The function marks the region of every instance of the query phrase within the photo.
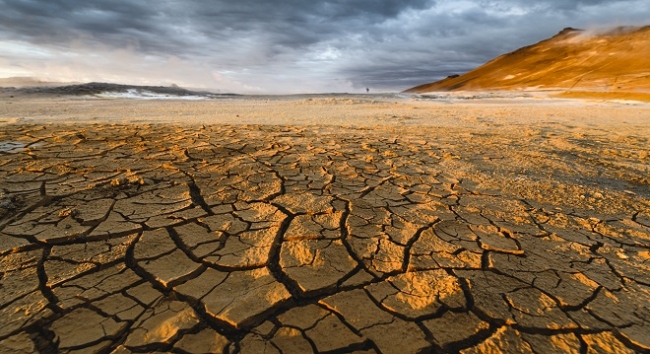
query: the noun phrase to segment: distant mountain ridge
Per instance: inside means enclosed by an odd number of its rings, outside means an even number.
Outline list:
[[[441,91],[512,90],[530,89],[528,88],[616,92],[650,92],[650,26],[643,27],[619,27],[605,31],[587,31],[570,28],[566,28],[553,37],[500,56],[477,68],[462,75],[455,75],[439,81],[418,86],[405,91],[407,93],[423,93]]]
[[[194,91],[181,88],[175,85],[171,86],[147,86],[127,85],[96,82],[61,86],[50,86],[46,85],[42,86],[29,86],[17,88],[5,88],[4,91],[10,90],[17,93],[28,94],[55,95],[88,96],[98,95],[110,93],[148,93],[178,97],[199,96],[209,98],[213,98],[227,96],[233,96],[236,94],[230,94],[216,93],[205,91]]]

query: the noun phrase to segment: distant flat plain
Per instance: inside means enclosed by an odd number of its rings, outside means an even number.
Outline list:
[[[373,95],[350,95],[346,94],[320,95],[261,96],[235,96],[231,98],[198,100],[177,100],[101,99],[90,97],[11,95],[7,94],[0,96],[0,123],[22,122],[73,123],[164,123],[209,124],[333,125],[354,126],[432,126],[486,128],[505,125],[526,126],[562,123],[568,126],[617,127],[616,131],[647,128],[647,115],[650,104],[639,101],[595,95],[582,101],[579,93],[547,92],[469,92],[435,93],[419,96],[395,94]],[[555,98],[566,94],[569,99]]]

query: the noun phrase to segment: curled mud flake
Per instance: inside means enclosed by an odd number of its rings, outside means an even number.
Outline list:
[[[324,238],[325,234],[323,226],[314,221],[310,215],[299,215],[293,219],[291,223],[286,231],[283,236],[283,240],[317,239]]]
[[[472,231],[478,236],[481,247],[485,250],[502,253],[518,255],[523,255],[525,254],[524,250],[518,248],[518,244],[512,239],[508,237],[504,233],[499,231],[499,229],[493,226],[478,226],[476,227],[471,227]]]
[[[142,226],[136,222],[132,222],[124,218],[120,213],[114,212],[110,212],[107,218],[91,231],[89,237],[107,237],[138,232],[142,230]]]
[[[184,335],[173,347],[185,352],[192,353],[203,353],[207,354],[212,353],[220,353],[225,352],[225,349],[230,343],[228,339],[211,328],[206,328],[195,334],[192,333]]]
[[[311,304],[306,306],[299,307],[295,307],[277,317],[282,325],[300,328],[304,330],[314,327],[317,323],[327,316],[331,313],[320,306]]]
[[[491,336],[484,341],[473,347],[459,351],[463,354],[484,353],[498,353],[502,352],[523,353],[533,353],[533,350],[530,345],[522,337],[520,332],[507,326],[502,326]]]
[[[409,266],[414,269],[429,269],[442,267],[445,268],[465,268],[476,269],[481,268],[481,251],[471,251],[464,248],[464,244],[459,239],[446,241],[441,238],[431,229],[427,229],[420,234],[420,238],[415,242],[410,250],[410,262]]]
[[[31,244],[27,239],[21,237],[13,236],[0,232],[0,254],[13,253],[25,248]],[[2,217],[0,214],[0,218]]]
[[[351,330],[334,315],[329,313],[325,318],[321,319],[314,327],[307,330],[306,335],[314,344],[319,352],[327,352],[334,351],[353,346],[360,346],[366,339],[356,334]]]
[[[191,207],[193,208],[185,209],[181,210],[164,215],[154,216],[149,218],[145,223],[146,226],[152,229],[171,226],[184,223],[185,221],[200,217],[207,215],[206,211],[199,207]]]
[[[576,269],[578,269],[589,279],[611,291],[621,290],[622,284],[621,278],[616,274],[612,272],[612,268],[610,266],[611,262],[609,262],[604,258],[597,257],[599,258],[594,258],[588,263],[578,262],[574,263]],[[588,282],[584,282],[582,283],[588,284]]]
[[[41,323],[54,314],[48,307],[49,302],[40,291],[36,291],[30,293],[25,296],[18,299],[0,309],[0,320],[3,324],[0,328],[0,337],[5,337],[22,330],[31,325]]]
[[[141,306],[134,300],[128,297],[124,296],[121,294],[115,294],[101,300],[93,302],[93,305],[106,314],[117,317],[120,321],[135,321],[145,310],[145,308]]]
[[[294,328],[281,327],[270,340],[282,353],[312,353],[313,351],[310,342],[306,339],[301,331]]]
[[[103,339],[113,339],[126,329],[128,325],[126,322],[117,322],[109,317],[105,317],[94,311],[84,308],[80,308],[69,313],[53,322],[49,329],[59,337],[59,349],[63,350],[70,349],[78,349],[88,347],[97,341]],[[83,322],[83,326],[78,325]]]
[[[347,292],[341,292],[318,301],[324,306],[332,311],[341,315],[352,326],[358,330],[370,327],[377,324],[387,324],[392,322],[394,318],[393,316],[384,311],[380,311],[376,304],[370,299],[365,291],[359,289]]]
[[[334,231],[340,231],[341,220],[343,216],[343,211],[335,211],[335,212],[324,214],[318,214],[313,216],[312,219],[317,223],[323,228],[327,230]]]
[[[391,323],[385,324],[378,324],[361,331],[362,334],[373,342],[382,353],[415,353],[423,351],[432,346],[425,338],[425,335],[419,327],[414,323],[395,318]]]
[[[193,203],[190,197],[189,191],[186,187],[176,186],[165,190],[159,191],[155,190],[143,193],[129,198],[120,199],[113,205],[113,210],[124,216],[129,220],[137,222],[146,220],[150,218],[172,214],[179,212],[192,206]]]
[[[38,268],[34,265],[20,269],[8,269],[5,271],[0,271],[0,300],[1,298],[0,306],[5,305],[19,298],[39,289],[40,283],[38,276]]]
[[[247,267],[245,268],[265,266],[268,263],[270,252],[280,228],[271,228],[258,230],[246,231],[237,236],[230,236],[226,238],[224,246],[204,257],[205,261],[214,265],[232,268]]]
[[[280,266],[285,274],[293,281],[297,284],[301,291],[306,293],[310,293],[328,289],[333,289],[341,279],[350,273],[357,267],[357,263],[351,258],[341,240],[304,240],[302,241],[285,241],[282,245],[280,253]]]
[[[329,196],[319,196],[306,192],[308,193],[283,194],[273,199],[273,203],[280,205],[292,213],[295,214],[308,213],[306,214],[328,213],[333,211],[332,200],[333,202],[333,197]]]
[[[278,354],[282,353],[277,347],[276,345],[272,343],[267,339],[258,334],[254,333],[250,333],[243,338],[238,344],[240,352],[243,354],[255,354],[259,353]]]
[[[129,269],[123,264],[117,264],[115,266],[89,273],[77,278],[62,283],[52,288],[52,293],[58,300],[56,305],[65,310],[74,308],[81,304],[94,301],[125,290],[128,291],[134,290],[132,287],[143,279]]]
[[[574,311],[568,311],[567,314],[571,319],[579,325],[581,329],[592,331],[612,330],[613,328],[611,325],[598,319],[592,315],[589,311],[584,308]]]
[[[202,265],[194,262],[182,251],[177,249],[168,254],[162,255],[155,259],[138,261],[138,266],[156,282],[166,288],[170,288],[176,285],[194,277],[204,269]]]
[[[622,292],[614,293],[603,288],[593,300],[585,307],[592,315],[601,320],[616,327],[626,327],[635,324],[640,324],[644,321],[633,313],[636,309],[645,305],[640,304],[643,300],[636,298],[635,293],[627,294]]]
[[[40,208],[27,215],[27,220],[21,220],[10,224],[3,229],[3,232],[13,236],[26,237],[33,238],[41,242],[54,244],[66,242],[74,240],[87,234],[91,227],[82,225],[70,215],[62,217],[58,216],[57,211],[50,208]]]
[[[541,273],[536,274],[533,285],[549,294],[558,300],[560,306],[567,308],[579,308],[592,297],[599,286],[598,284],[581,273],[571,273],[546,271]]]
[[[602,235],[624,243],[632,242],[640,245],[647,244],[650,240],[650,227],[640,224],[629,219],[624,219],[619,221],[610,221],[596,224],[594,231]]]
[[[0,352],[6,353],[19,354],[28,354],[38,352],[35,345],[29,334],[25,332],[22,332],[15,335],[0,341]]]
[[[134,255],[136,259],[150,259],[158,257],[164,254],[169,253],[176,249],[176,246],[168,232],[162,228],[158,230],[144,232],[136,244],[134,251]]]
[[[588,352],[603,353],[612,353],[631,354],[635,353],[635,351],[627,347],[622,343],[610,332],[600,332],[602,333],[589,334],[585,334],[581,335],[581,336],[587,347]]]
[[[228,204],[228,212],[220,213],[210,216],[198,218],[198,222],[206,227],[211,232],[215,232],[219,231],[231,235],[235,235],[240,233],[248,228],[248,223],[238,218],[233,214],[230,206]]]
[[[527,328],[537,328],[553,330],[568,329],[575,329],[578,327],[557,305],[554,300],[537,289],[529,288],[515,290],[514,292],[504,295],[512,309],[511,311],[517,324]]]
[[[125,291],[127,295],[135,299],[146,307],[148,307],[161,298],[164,295],[153,287],[150,283],[144,283],[139,285],[130,287]]]
[[[417,272],[409,272],[387,278],[387,283],[374,284],[367,287],[370,294],[387,309],[412,319],[433,315],[437,313],[443,308],[451,308],[457,310],[465,309],[466,300],[458,279],[449,275],[443,270],[436,270]]]
[[[100,268],[125,258],[127,250],[134,241],[136,236],[131,236],[119,237],[103,241],[87,242],[84,244],[76,244],[61,246],[53,246],[50,251],[48,258],[44,261],[43,266],[48,279],[48,286],[56,285],[94,269]]]
[[[454,272],[459,278],[463,278],[467,283],[468,290],[474,302],[474,307],[481,313],[488,317],[511,325],[515,323],[510,306],[502,294],[509,293],[521,288],[526,288],[530,286],[514,278],[489,272],[469,270],[458,270]]]
[[[405,247],[392,242],[386,235],[382,235],[369,238],[353,236],[348,241],[354,255],[357,259],[361,259],[369,270],[378,276],[380,276],[385,273],[389,273],[399,271],[403,268],[405,260],[404,257]]]
[[[277,282],[266,267],[249,271],[241,271],[231,272],[228,277],[201,298],[200,303],[205,309],[207,315],[239,329],[245,328],[255,323],[266,316],[266,314],[291,297],[289,293],[283,285]],[[186,287],[180,287],[179,291],[192,294],[191,290]]]
[[[576,354],[580,353],[581,345],[580,341],[576,335],[572,333],[562,334],[548,335],[521,333],[522,337],[532,348],[535,353],[569,353]]]
[[[489,323],[483,321],[471,312],[463,313],[455,313],[450,311],[445,313],[442,317],[423,321],[423,325],[432,333],[435,343],[439,346],[445,348],[469,339],[478,337],[482,334],[486,333],[490,327]]]
[[[59,284],[76,276],[93,270],[97,268],[97,265],[90,263],[72,263],[64,261],[54,260],[48,260],[44,262],[44,269],[48,279],[47,285],[51,287]]]
[[[199,324],[200,320],[192,308],[183,302],[163,300],[156,304],[154,307],[147,310],[134,325],[134,329],[129,334],[124,343],[127,348],[144,348],[150,345],[161,344],[168,344],[182,335],[182,333],[190,330]]]
[[[627,341],[631,343],[636,347],[646,351],[650,351],[650,338],[648,335],[650,327],[647,321],[642,324],[635,324],[629,327],[623,328],[617,330],[620,335]]]
[[[348,278],[340,284],[340,288],[355,288],[361,285],[368,284],[377,279],[374,275],[365,270],[360,266],[356,271],[354,271],[353,275]]]
[[[233,213],[235,218],[230,220],[228,216],[217,215],[200,220],[211,230],[222,228],[224,233],[228,233],[228,237],[222,237],[223,245],[204,257],[205,261],[217,266],[233,268],[243,267],[248,268],[265,266],[268,262],[271,250],[279,235],[284,220],[286,216],[275,207],[269,204],[261,203],[241,203],[240,209]],[[250,229],[234,234],[229,234],[231,222],[238,223],[242,220],[250,224]],[[181,234],[181,240],[188,237]]]
[[[194,223],[184,225],[174,228],[174,232],[178,235],[180,241],[188,252],[195,258],[203,258],[221,248],[221,241],[225,235],[220,231],[215,231],[211,232],[204,227]]]

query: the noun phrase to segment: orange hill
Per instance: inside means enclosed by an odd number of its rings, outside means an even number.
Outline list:
[[[405,93],[423,93],[440,91],[475,90],[515,90],[529,88],[600,92],[633,92],[645,95],[650,93],[650,26],[640,27],[621,27],[605,32],[592,32],[567,28],[554,37],[501,56],[472,71],[456,77],[449,77],[440,81],[415,87]]]

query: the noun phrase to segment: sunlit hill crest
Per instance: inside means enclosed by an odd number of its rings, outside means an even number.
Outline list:
[[[422,93],[440,91],[505,90],[534,89],[556,89],[576,91],[609,92],[650,92],[650,26],[644,27],[620,27],[604,30],[583,30],[566,28],[553,37],[498,57],[474,70],[461,75],[454,75],[439,81],[415,87],[405,92]]]

